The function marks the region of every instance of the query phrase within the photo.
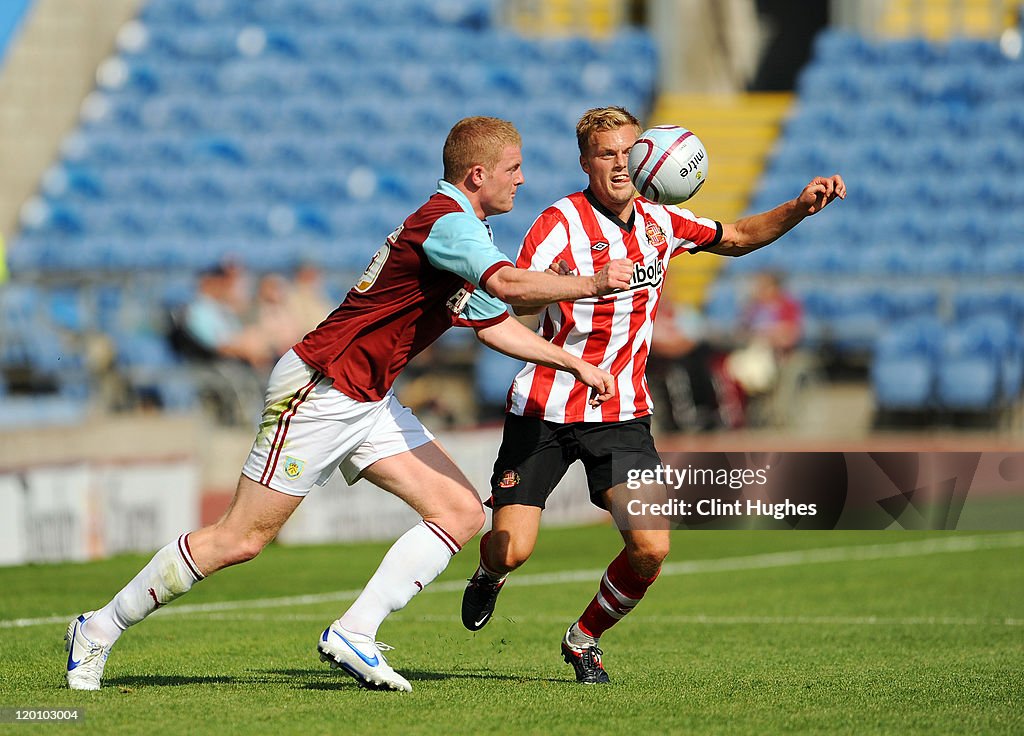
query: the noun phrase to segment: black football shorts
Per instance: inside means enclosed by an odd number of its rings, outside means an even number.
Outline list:
[[[651,433],[649,416],[620,422],[582,422],[561,424],[508,413],[505,421],[502,441],[491,479],[491,499],[486,503],[493,508],[516,504],[544,508],[546,500],[572,463],[580,459],[585,466],[591,502],[601,508],[605,508],[602,496],[609,489],[626,481],[630,469],[654,469],[661,463]]]

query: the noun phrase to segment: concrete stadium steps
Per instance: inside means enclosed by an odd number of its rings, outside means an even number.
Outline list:
[[[886,5],[877,29],[884,35],[898,37],[922,35],[930,39],[947,39],[958,36],[995,38],[1011,21],[1016,0],[893,0]]]
[[[47,167],[56,159],[61,139],[75,126],[82,101],[95,85],[95,74],[98,64],[113,51],[115,36],[121,25],[135,15],[143,0],[36,0],[24,18],[19,35],[12,39],[0,73],[0,231],[9,234],[16,230],[18,209],[34,191]]]
[[[563,33],[579,33],[595,36],[607,36],[621,27],[625,17],[625,3],[621,0],[513,0],[505,4],[505,20],[522,33],[539,36]]]
[[[793,95],[789,93],[747,93],[734,95],[665,95],[657,102],[650,124],[679,124],[695,132],[709,152],[709,179],[696,197],[683,205],[697,214],[724,222],[733,222],[742,215],[764,168],[765,162],[779,134],[781,125],[791,106]],[[698,307],[703,303],[707,288],[714,280],[723,263],[720,256],[700,254],[676,260],[669,276],[666,293],[673,301]]]

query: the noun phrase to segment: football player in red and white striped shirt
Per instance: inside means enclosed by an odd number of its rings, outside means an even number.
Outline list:
[[[526,236],[517,260],[518,267],[584,275],[595,273],[611,260],[625,258],[634,262],[630,289],[606,296],[552,304],[541,311],[539,334],[554,345],[610,371],[616,379],[616,397],[596,407],[587,403],[587,387],[562,373],[530,364],[516,376],[510,391],[503,440],[491,480],[492,530],[481,539],[479,566],[464,594],[462,616],[465,627],[477,631],[487,623],[506,575],[524,563],[533,551],[546,498],[575,459],[584,462],[592,503],[614,513],[626,545],[604,574],[597,594],[563,638],[562,653],[581,683],[608,682],[597,641],[601,635],[636,606],[654,581],[669,550],[669,529],[629,528],[629,515],[620,512],[635,494],[625,487],[628,470],[654,469],[661,463],[650,432],[651,397],[645,379],[646,362],[667,268],[673,256],[701,251],[737,257],[768,244],[837,197],[845,197],[845,185],[839,176],[814,178],[796,198],[769,211],[726,224],[695,216],[687,210],[635,198],[627,167],[629,150],[642,131],[637,118],[621,107],[588,110],[576,126],[581,166],[590,179],[588,188],[559,200],[542,212]]]

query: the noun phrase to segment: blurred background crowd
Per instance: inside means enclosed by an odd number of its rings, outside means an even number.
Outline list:
[[[709,151],[710,181],[686,207],[725,222],[794,197],[813,175],[842,173],[849,199],[759,252],[733,262],[705,254],[675,260],[657,324],[650,374],[663,432],[718,432],[761,427],[797,434],[907,428],[1019,433],[1024,361],[1024,84],[1019,5],[1009,0],[855,0],[808,4],[766,0],[437,0],[8,0],[0,8],[0,232],[7,240],[0,275],[0,392],[9,426],[82,425],[98,416],[128,412],[202,412],[218,425],[252,426],[262,405],[262,386],[275,359],[333,309],[387,234],[435,189],[444,134],[465,114],[493,114],[512,120],[523,133],[526,181],[512,213],[491,219],[497,244],[510,255],[541,208],[583,185],[574,135],[575,120],[591,105],[624,104],[649,124],[676,123],[696,131]],[[455,330],[412,364],[398,393],[432,427],[468,427],[497,420],[517,365]]]

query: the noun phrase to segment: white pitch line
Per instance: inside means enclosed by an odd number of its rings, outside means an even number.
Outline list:
[[[890,617],[876,616],[725,616],[701,614],[681,615],[648,615],[637,612],[629,617],[636,622],[668,624],[717,625],[781,625],[898,626],[1016,627],[1024,626],[1024,619],[1010,618],[964,618],[944,616]],[[315,614],[296,614],[274,615],[255,613],[210,612],[193,614],[190,618],[208,620],[242,622],[324,622],[324,616]],[[455,615],[419,614],[395,614],[406,619],[414,618],[420,622],[459,623],[462,619]],[[525,622],[547,624],[564,622],[565,616],[528,614],[514,616],[514,623]]]
[[[674,576],[787,567],[814,564],[880,560],[997,549],[1024,547],[1024,531],[992,535],[948,536],[917,541],[857,546],[816,548],[783,552],[669,563],[663,565],[661,576]],[[345,590],[320,594],[181,605],[163,609],[153,615],[165,616],[298,606],[354,600],[362,590]],[[604,568],[547,573],[512,575],[508,584],[518,586],[537,586],[596,581],[605,573]],[[66,623],[77,614],[70,613],[62,616],[0,620],[0,629],[18,628]],[[423,593],[461,592],[466,585],[463,581],[433,583]]]

